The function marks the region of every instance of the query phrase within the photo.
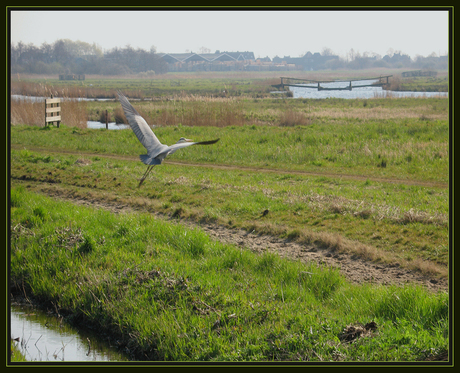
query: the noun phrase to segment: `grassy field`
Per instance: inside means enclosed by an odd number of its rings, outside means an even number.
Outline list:
[[[352,285],[334,268],[283,259],[273,254],[258,254],[213,240],[198,227],[206,223],[273,236],[378,263],[412,269],[438,280],[448,279],[449,251],[449,101],[445,98],[376,98],[368,100],[257,98],[273,76],[256,76],[261,86],[251,91],[255,84],[236,76],[217,76],[203,82],[203,91],[169,91],[163,99],[132,101],[164,144],[174,143],[182,136],[199,141],[220,138],[216,145],[180,150],[155,169],[140,189],[136,186],[146,167],[137,156],[146,152],[131,130],[91,130],[77,124],[87,119],[98,120],[107,109],[112,119],[121,117],[119,102],[101,101],[69,104],[69,113],[60,128],[27,125],[40,110],[22,102],[13,105],[11,135],[12,278],[15,292],[23,292],[46,305],[55,305],[70,322],[90,324],[117,338],[136,359],[191,361],[414,361],[444,357],[448,349],[448,295],[442,291],[436,293],[414,286]],[[149,97],[148,85],[172,84],[161,78],[134,84],[130,89],[128,79],[101,81],[100,90],[122,89],[130,97]],[[44,197],[47,195],[122,207],[127,206],[140,212],[117,214]],[[249,89],[240,95],[212,94],[213,87],[230,82]],[[186,229],[179,223],[185,219],[195,222],[196,229]],[[153,218],[161,215],[170,221]]]
[[[335,80],[373,78],[392,74],[395,83],[391,85],[393,90],[448,92],[448,71],[439,71],[437,77],[402,78],[400,74],[408,69],[383,69],[319,71],[306,72],[302,71],[236,72],[195,72],[171,73],[156,75],[105,76],[87,76],[84,81],[60,81],[57,75],[51,76],[18,74],[13,76],[11,82],[12,94],[19,94],[37,96],[48,96],[52,94],[56,97],[116,98],[116,90],[122,90],[128,97],[141,99],[148,98],[169,98],[179,95],[195,95],[211,97],[244,97],[261,98],[272,97],[273,85],[280,84],[280,76],[314,80]]]
[[[59,201],[30,192],[21,186],[13,188],[11,196],[12,219],[11,276],[14,291],[21,292],[55,309],[70,322],[92,326],[107,334],[136,359],[168,361],[349,361],[362,362],[393,361],[422,361],[446,357],[448,349],[448,295],[442,292],[435,294],[416,286],[399,286],[351,285],[334,269],[284,260],[273,254],[256,255],[247,250],[213,241],[199,229],[185,229],[179,224],[165,222],[145,213],[119,214]]]
[[[247,125],[265,125],[292,126],[327,123],[340,125],[353,122],[357,124],[372,121],[377,121],[385,123],[390,120],[406,120],[435,121],[441,119],[447,119],[448,111],[448,100],[444,98],[430,98],[428,102],[418,98],[390,99],[382,98],[347,100],[333,98],[324,100],[310,99],[260,99],[238,98],[214,98],[191,95],[175,96],[174,99],[157,101],[133,101],[140,112],[151,125],[164,126],[181,124],[185,126],[210,126],[219,127]],[[88,118],[92,120],[99,120],[101,114],[107,110],[112,121],[123,119],[119,103],[115,102],[98,101],[87,103]]]
[[[333,120],[333,115],[317,120],[306,126],[277,126],[253,125],[220,127],[208,126],[167,126],[154,128],[157,135],[165,144],[175,143],[181,135],[197,140],[221,138],[215,146],[189,148],[174,154],[170,161],[182,162],[182,165],[164,165],[155,169],[147,188],[134,188],[145,167],[142,163],[132,163],[145,150],[130,130],[113,131],[82,129],[66,127],[46,129],[28,126],[12,126],[11,143],[24,149],[12,151],[12,177],[39,182],[49,182],[83,195],[89,190],[92,194],[123,198],[139,205],[152,205],[168,214],[180,209],[182,216],[202,219],[207,216],[220,223],[245,228],[256,226],[257,230],[274,234],[286,234],[304,241],[318,240],[320,234],[332,234],[367,246],[366,254],[379,260],[408,261],[417,267],[446,276],[448,260],[448,172],[449,162],[448,139],[448,123],[445,117],[445,99],[379,99],[364,106],[358,101],[338,100],[329,104],[336,108],[333,112],[349,110],[348,116]],[[363,109],[372,116],[373,108],[386,106],[394,114],[362,120]],[[90,167],[79,167],[78,154],[64,155],[72,149],[90,162]],[[229,169],[187,167],[187,163],[233,167]],[[270,219],[262,221],[256,219],[265,208],[271,210]],[[349,250],[360,245],[341,242],[340,249]],[[429,106],[423,118],[416,116],[421,105]],[[313,110],[317,112],[327,105],[322,100]],[[263,170],[277,170],[282,173],[268,173]],[[438,115],[438,119],[425,119],[431,115]],[[33,152],[34,147],[41,149],[38,153]],[[106,159],[104,155],[119,157]]]
[[[147,77],[128,76],[118,77],[109,77],[99,76],[89,77],[84,81],[60,81],[57,77],[46,77],[38,76],[12,80],[12,93],[17,94],[40,95],[50,95],[70,97],[105,98],[115,98],[117,89],[122,90],[131,97],[142,99],[148,97],[165,98],[176,95],[188,94],[212,96],[217,97],[236,96],[267,97],[273,89],[271,85],[280,83],[279,73],[267,74],[229,72],[216,74],[208,73],[204,74],[194,73],[171,73],[163,75]]]

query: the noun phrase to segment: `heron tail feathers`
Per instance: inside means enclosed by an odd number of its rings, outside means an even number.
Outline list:
[[[144,154],[139,156],[141,161],[145,164],[148,165],[157,165],[161,164],[161,160],[155,158],[151,158],[148,154]]]

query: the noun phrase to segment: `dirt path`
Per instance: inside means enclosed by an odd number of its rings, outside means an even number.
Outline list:
[[[418,284],[434,291],[448,291],[448,280],[430,278],[418,272],[402,268],[397,264],[378,264],[367,261],[354,255],[339,254],[311,245],[302,244],[277,237],[256,234],[240,229],[231,229],[215,224],[206,224],[202,225],[190,220],[183,219],[179,221],[155,212],[157,218],[166,219],[193,228],[199,227],[213,238],[221,242],[233,244],[257,253],[269,252],[276,253],[282,257],[307,263],[314,262],[320,265],[325,265],[338,268],[345,277],[354,283],[360,284],[368,282],[385,285],[392,284],[401,285],[407,283]],[[101,199],[82,199],[50,189],[46,190],[41,191],[53,197],[72,201],[73,203],[106,209],[116,213],[143,211],[140,209],[135,209],[129,205],[106,201]]]
[[[310,176],[318,176],[334,178],[339,178],[364,181],[368,180],[376,182],[382,182],[429,187],[449,188],[449,184],[447,183],[432,181],[427,181],[411,180],[391,178],[382,178],[363,175],[352,175],[327,172],[314,172],[298,170],[287,170],[253,167],[233,165],[213,164],[190,163],[177,161],[165,160],[164,163],[174,165],[184,165],[192,167],[203,167],[222,170],[238,170],[250,172],[288,174],[294,174]],[[94,153],[81,151],[62,149],[50,149],[42,147],[32,146],[27,146],[28,150],[52,153],[69,154],[73,155],[90,157],[94,156],[135,161],[139,161],[138,156],[126,156],[122,155]],[[18,144],[11,144],[11,149],[23,149],[25,146]]]
[[[191,227],[199,226],[212,237],[222,242],[234,244],[258,253],[267,252],[272,252],[284,257],[305,262],[314,262],[339,268],[344,275],[352,282],[359,283],[371,282],[379,284],[393,284],[416,283],[435,291],[441,290],[448,291],[448,279],[429,278],[418,272],[403,268],[396,264],[375,264],[351,254],[339,254],[311,245],[300,244],[276,237],[250,233],[239,229],[230,229],[226,227],[212,224],[200,225],[193,221],[181,219],[181,224]],[[347,175],[323,173],[315,173],[303,171],[287,171],[261,168],[205,164],[195,164],[173,161],[166,161],[170,164],[212,168],[216,169],[239,170],[253,172],[272,172],[290,174],[300,174],[317,176],[340,177],[352,179],[367,179],[380,182],[402,183],[408,185],[419,185],[423,186],[447,188],[448,184],[442,183],[392,179],[375,178],[358,175]],[[134,211],[132,206],[98,199],[86,200],[49,189],[43,187],[42,192],[57,198],[66,199],[76,203],[107,209],[117,213],[127,211]],[[138,157],[117,155],[99,154],[69,150],[51,150],[39,147],[27,146],[31,151],[45,151],[49,153],[59,153],[72,154],[80,156],[94,156],[137,161]],[[20,145],[12,144],[12,148],[17,149],[24,148]],[[160,214],[156,214],[159,218],[168,219],[168,217]]]

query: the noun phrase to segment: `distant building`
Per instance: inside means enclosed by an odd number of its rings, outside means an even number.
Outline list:
[[[168,71],[183,71],[206,70],[231,70],[232,65],[235,67],[245,62],[254,61],[254,56],[253,52],[223,52],[217,51],[214,53],[209,53],[199,54],[191,52],[192,53],[159,53],[158,56],[168,63]]]
[[[168,71],[189,71],[208,70],[212,71],[219,70],[271,71],[277,70],[281,71],[290,70],[315,70],[322,69],[327,61],[340,59],[335,55],[329,55],[323,56],[319,53],[315,53],[307,52],[303,57],[295,57],[285,56],[282,58],[277,56],[271,60],[267,57],[255,59],[253,52],[225,52],[217,51],[213,53],[198,54],[193,52],[189,53],[159,53],[158,56],[168,63]]]

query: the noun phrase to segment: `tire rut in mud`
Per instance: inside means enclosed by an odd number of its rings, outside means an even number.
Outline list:
[[[221,225],[208,223],[203,224],[187,219],[180,219],[159,213],[153,213],[157,218],[166,220],[192,228],[200,228],[212,238],[221,242],[236,245],[243,249],[247,249],[259,254],[267,252],[275,253],[286,259],[297,260],[306,263],[315,263],[319,266],[324,266],[338,268],[343,275],[351,282],[357,284],[370,283],[386,285],[418,284],[432,291],[448,291],[449,286],[447,278],[433,278],[425,275],[418,271],[403,268],[398,264],[384,264],[371,262],[360,257],[355,254],[337,253],[331,250],[321,248],[313,244],[305,244],[278,237],[248,232],[242,229],[233,229]],[[139,207],[135,207],[125,203],[119,203],[98,198],[85,199],[68,194],[61,190],[41,188],[41,192],[55,198],[69,201],[73,203],[106,209],[114,213],[135,212],[146,212],[146,210]]]

